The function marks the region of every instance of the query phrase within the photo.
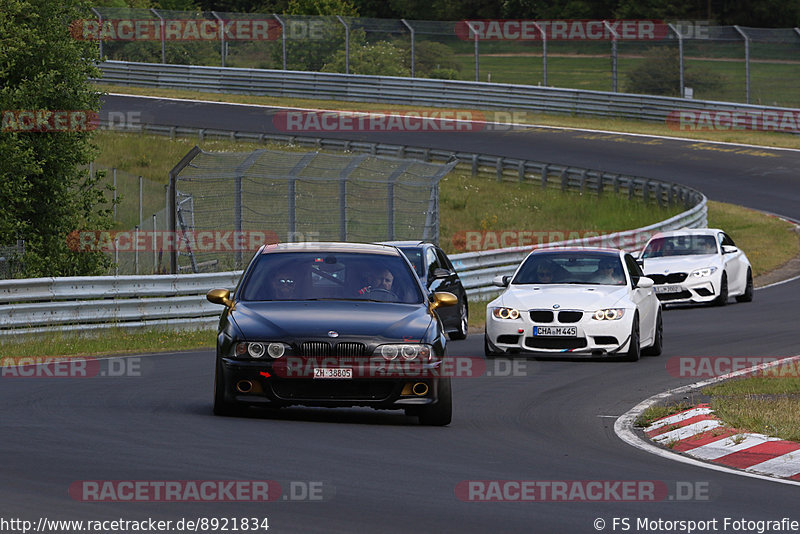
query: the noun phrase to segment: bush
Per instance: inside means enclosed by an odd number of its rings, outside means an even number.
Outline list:
[[[368,44],[355,47],[351,46],[350,55],[350,73],[354,74],[410,77],[410,67],[407,62],[405,51],[386,41],[380,41],[374,44]],[[338,50],[333,55],[331,60],[323,66],[322,71],[345,73],[345,50]]]
[[[626,92],[632,93],[671,96],[680,96],[681,92],[680,83],[680,61],[679,52],[676,47],[663,48],[656,47],[648,49],[645,53],[645,61],[626,75],[627,79],[625,86]],[[712,90],[720,88],[727,79],[723,76],[715,73],[704,67],[685,68],[684,77],[684,85],[694,88],[696,92]]]

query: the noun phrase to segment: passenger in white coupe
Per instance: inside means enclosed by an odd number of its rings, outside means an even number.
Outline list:
[[[592,281],[600,284],[621,285],[625,283],[624,277],[621,273],[619,267],[619,262],[614,260],[601,260],[594,274]]]

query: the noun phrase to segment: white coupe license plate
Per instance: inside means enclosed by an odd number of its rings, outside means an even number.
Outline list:
[[[679,285],[664,285],[660,286],[655,286],[655,293],[677,293],[682,291],[684,289]]]
[[[314,368],[314,379],[352,379],[352,368]]]
[[[577,327],[573,326],[569,327],[544,327],[538,326],[533,329],[533,336],[552,337],[577,337]]]

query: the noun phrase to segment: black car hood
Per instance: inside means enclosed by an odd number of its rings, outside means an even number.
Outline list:
[[[433,319],[425,306],[379,302],[350,301],[246,302],[239,301],[231,315],[246,339],[316,338],[328,337],[328,331],[334,331],[343,337],[378,337],[401,340],[412,338],[420,340],[424,339]]]

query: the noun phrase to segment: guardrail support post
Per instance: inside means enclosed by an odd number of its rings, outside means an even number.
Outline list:
[[[568,188],[568,173],[566,168],[565,168],[560,175],[561,189],[562,192],[567,190]]]
[[[478,154],[473,154],[471,158],[472,176],[476,176],[477,175],[479,170],[478,159]]]
[[[503,161],[501,157],[498,157],[496,161],[496,178],[498,182],[502,182],[503,178]]]
[[[548,184],[549,165],[545,164],[544,164],[542,168],[541,175],[541,185],[542,189],[546,189]]]

